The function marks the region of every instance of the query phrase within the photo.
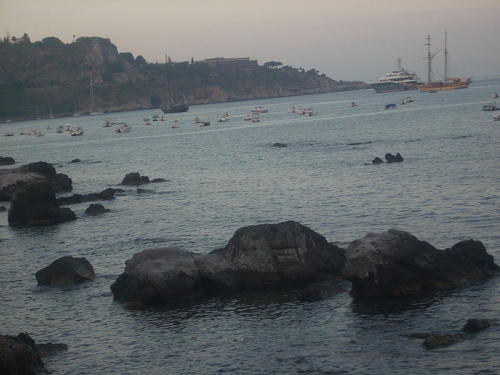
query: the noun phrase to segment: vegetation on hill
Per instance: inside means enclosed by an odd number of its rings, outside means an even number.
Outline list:
[[[67,45],[53,36],[33,43],[25,33],[22,38],[4,38],[0,45],[0,120],[13,119],[33,119],[37,114],[47,118],[50,109],[55,116],[69,116],[77,112],[83,114],[90,112],[90,100],[91,78],[95,101],[95,107],[106,112],[154,108],[170,102],[182,101],[188,104],[196,104],[266,98],[360,89],[369,86],[362,82],[346,82],[333,80],[313,69],[309,71],[294,68],[272,61],[246,69],[214,72],[210,65],[203,62],[172,63],[169,58],[166,63],[149,63],[141,56],[134,57],[130,52],[120,53],[109,39],[94,37],[82,37]]]

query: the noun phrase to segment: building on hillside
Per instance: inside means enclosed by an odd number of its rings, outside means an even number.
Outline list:
[[[237,73],[253,71],[263,67],[259,66],[257,60],[252,60],[248,57],[240,58],[227,58],[219,57],[217,58],[211,58],[203,60],[197,62],[206,64],[210,66],[212,73],[218,74],[221,73]]]

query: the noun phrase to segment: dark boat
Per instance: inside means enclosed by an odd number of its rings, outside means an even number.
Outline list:
[[[176,104],[174,105],[170,105],[161,108],[164,113],[176,113],[187,112],[189,108],[190,107],[184,104]]]

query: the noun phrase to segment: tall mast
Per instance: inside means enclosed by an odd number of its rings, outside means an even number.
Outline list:
[[[431,82],[431,61],[432,59],[430,49],[431,44],[430,41],[430,35],[428,35],[428,37],[426,39],[427,43],[423,44],[428,46],[428,53],[427,57],[428,61],[428,70],[427,75],[428,77],[427,84],[430,84]]]
[[[427,84],[430,84],[432,79],[432,60],[439,51],[433,54],[431,54],[430,45],[431,47],[430,39],[430,35],[428,35],[428,36],[426,39],[427,43],[423,44],[427,46],[428,46],[428,53],[426,59],[428,59],[428,77]]]
[[[445,39],[444,56],[444,82],[448,81],[447,80],[447,71],[448,67],[447,60],[448,53],[447,50],[447,33],[445,30]]]

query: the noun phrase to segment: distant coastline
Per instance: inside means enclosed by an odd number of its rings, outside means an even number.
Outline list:
[[[201,61],[172,62],[168,56],[165,63],[149,63],[140,55],[135,57],[129,52],[118,52],[117,48],[109,39],[97,37],[81,37],[71,43],[65,44],[57,38],[51,37],[32,43],[26,34],[21,38],[0,42],[0,104],[0,122],[28,120],[38,118],[49,118],[51,112],[54,117],[69,117],[75,115],[85,115],[97,110],[105,113],[158,108],[162,106],[181,102],[192,105],[294,96],[354,90],[369,88],[369,84],[358,81],[336,81],[313,69],[307,71],[272,61],[261,65],[248,57],[208,59]]]

